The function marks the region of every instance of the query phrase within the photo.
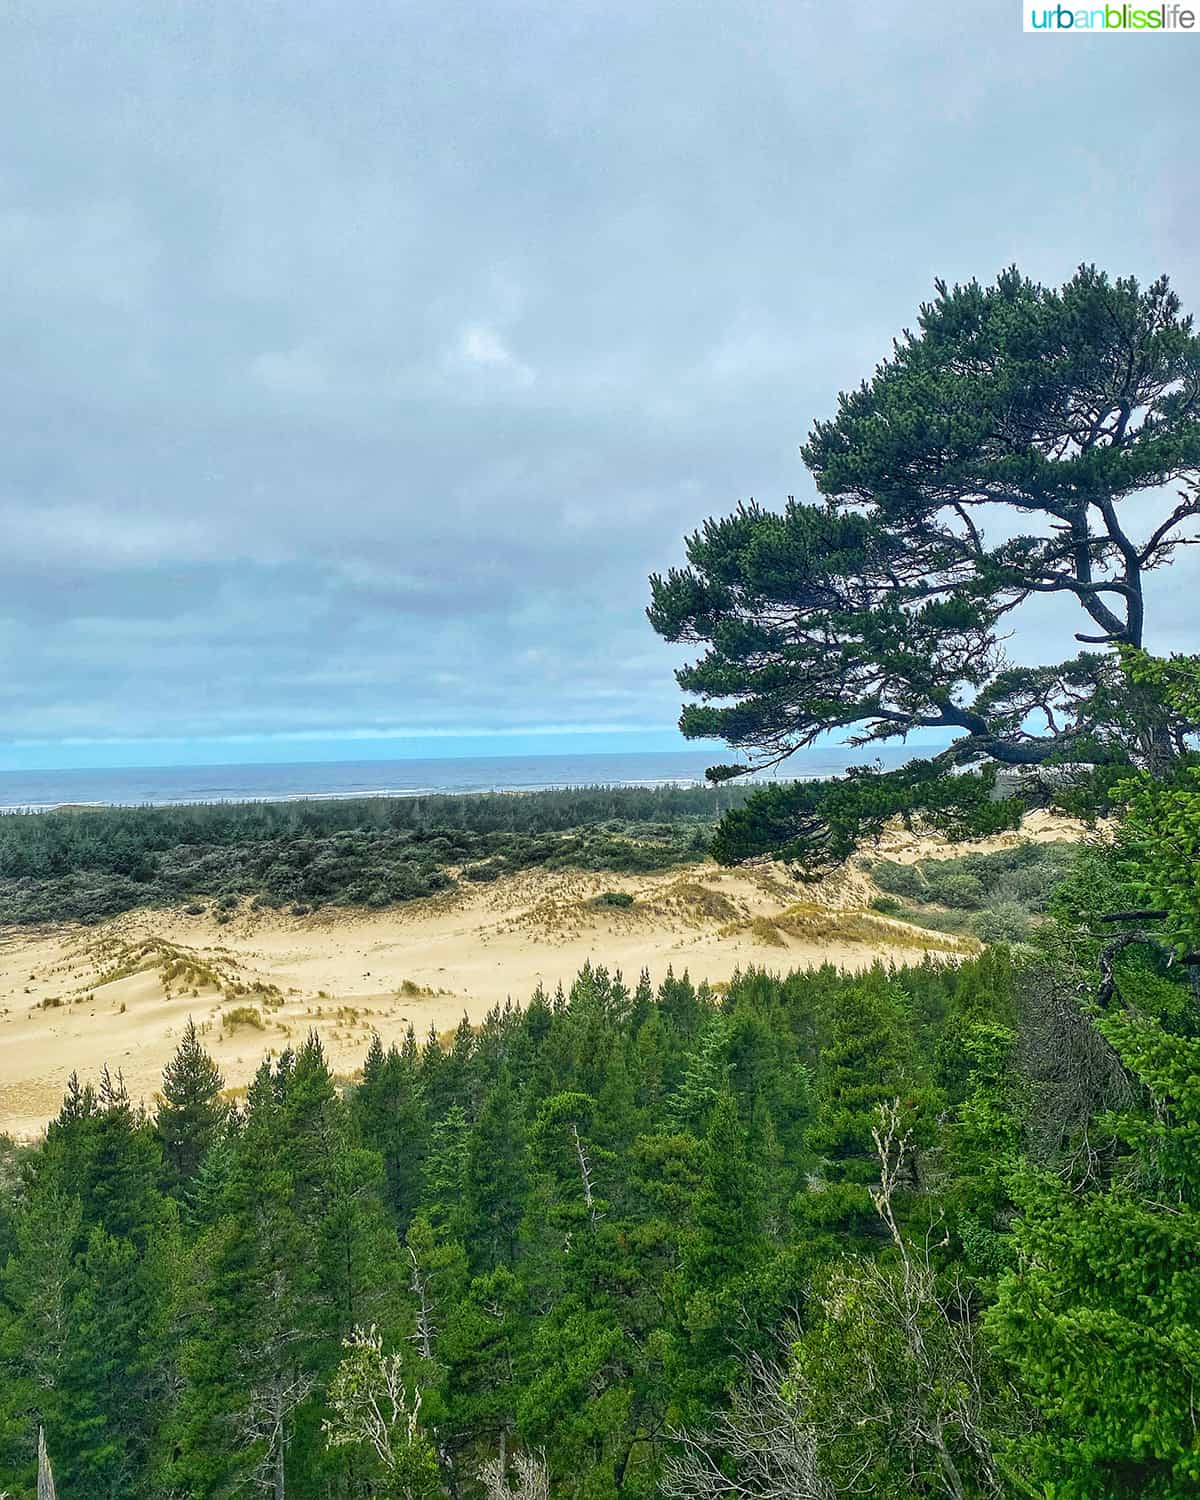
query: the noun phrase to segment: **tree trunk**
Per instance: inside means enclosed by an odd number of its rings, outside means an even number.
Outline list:
[[[44,1429],[39,1428],[38,1443],[38,1461],[37,1500],[56,1500],[56,1493],[51,1466],[46,1447],[44,1433]]]
[[[285,1500],[285,1453],[284,1426],[286,1418],[281,1376],[276,1375],[275,1382],[276,1429],[275,1438],[275,1450],[273,1470],[273,1500]]]
[[[948,1492],[957,1500],[966,1500],[966,1494],[957,1468],[945,1444],[940,1432],[933,1434],[933,1442],[938,1461],[944,1475]]]

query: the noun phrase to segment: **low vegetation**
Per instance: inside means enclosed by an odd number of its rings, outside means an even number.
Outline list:
[[[230,1009],[223,1014],[222,1022],[225,1029],[231,1031],[241,1027],[249,1027],[260,1031],[266,1028],[261,1012],[254,1006],[238,1006]]]
[[[877,912],[938,931],[968,935],[984,942],[1026,943],[1049,908],[1053,893],[1077,852],[1067,843],[1022,843],[1002,850],[906,863],[876,859],[867,866],[873,882],[884,893],[871,903]]]
[[[958,955],[977,950],[975,944],[955,936],[939,940],[880,919],[870,912],[852,911],[831,911],[811,904],[798,903],[773,916],[759,915],[750,921],[749,930],[758,942],[771,946],[786,947],[788,937],[810,945],[866,944],[877,950],[912,948]],[[744,930],[744,924],[733,924],[724,931],[733,932]]]
[[[606,891],[594,898],[593,905],[600,907],[614,909],[630,909],[635,903],[635,898],[631,893],[619,891]]]
[[[136,907],[171,905],[230,921],[244,900],[302,915],[325,905],[382,907],[451,890],[460,878],[481,883],[534,866],[641,874],[693,861],[705,855],[716,818],[743,797],[739,790],[698,788],[595,788],[513,795],[402,798],[49,812],[0,816],[0,923],[93,922]]]

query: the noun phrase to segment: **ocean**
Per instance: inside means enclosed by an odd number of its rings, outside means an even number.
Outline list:
[[[42,810],[58,806],[153,805],[511,791],[520,792],[589,785],[700,785],[707,765],[732,756],[685,749],[675,752],[543,755],[313,763],[0,771],[0,812]],[[802,751],[779,769],[779,779],[814,778],[839,774],[852,764],[878,760],[886,766],[897,765],[922,751],[888,746],[869,753],[838,748]]]

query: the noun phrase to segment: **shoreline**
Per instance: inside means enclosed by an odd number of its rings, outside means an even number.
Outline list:
[[[284,792],[222,797],[192,797],[138,801],[116,801],[110,800],[0,804],[0,816],[31,813],[186,807],[208,807],[362,800],[409,800],[421,797],[455,798],[494,795],[516,796],[536,795],[542,792],[671,788],[684,789],[717,787],[704,778],[642,778],[614,781],[579,782],[568,781],[516,786],[499,784],[464,788],[423,787],[413,788],[386,788],[340,791]],[[768,778],[747,777],[737,779],[741,785],[765,784]],[[785,778],[798,781],[823,779],[817,776]]]
[[[68,768],[41,770],[0,770],[0,814],[13,815],[57,811],[341,801],[536,794],[588,789],[633,790],[719,788],[704,777],[717,752],[684,749],[677,752],[630,752],[341,761],[276,762],[194,766]],[[843,746],[797,756],[783,776],[776,769],[736,779],[745,786],[841,777],[852,766],[879,762],[886,768],[912,758],[912,751],[888,746],[894,754],[865,756]]]

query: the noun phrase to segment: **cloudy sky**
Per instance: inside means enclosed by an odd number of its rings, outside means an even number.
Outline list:
[[[986,278],[1013,259],[1039,279],[1063,280],[1082,259],[1147,277],[1168,269],[1188,306],[1200,309],[1199,42],[1189,37],[1024,36],[1016,0],[686,0],[494,0],[238,0],[8,0],[0,20],[0,765],[56,764],[327,749],[672,744],[678,704],[670,653],[645,623],[646,574],[679,559],[684,532],[750,494],[767,503],[812,492],[796,451],[812,420],[871,368],[939,276]],[[1185,644],[1190,576],[1182,564],[1159,587],[1160,644]]]

